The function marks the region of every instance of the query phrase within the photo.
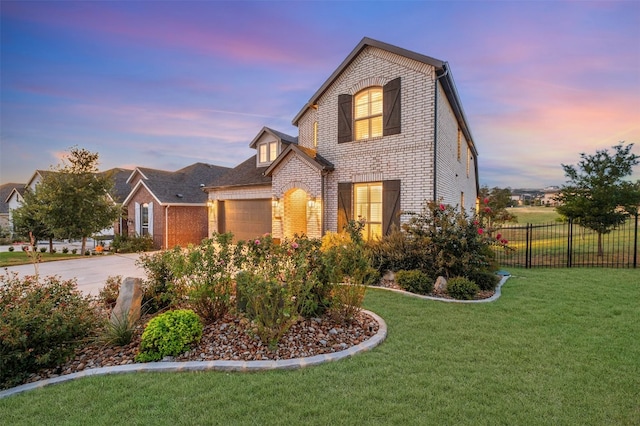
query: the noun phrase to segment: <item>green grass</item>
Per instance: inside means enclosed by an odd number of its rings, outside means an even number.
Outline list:
[[[32,259],[24,252],[20,249],[13,252],[0,252],[0,268],[32,263]],[[46,252],[42,253],[38,251],[37,254],[39,256],[40,262],[45,262],[71,259],[80,257],[80,254],[73,254],[69,253],[65,254],[61,252],[53,253]]]
[[[488,304],[454,304],[416,299],[381,290],[369,290],[364,305],[383,317],[388,324],[388,338],[381,346],[349,359],[295,371],[273,371],[247,374],[218,372],[133,374],[93,377],[57,385],[0,400],[0,417],[3,424],[196,424],[474,424],[548,424],[561,425],[638,424],[640,409],[640,326],[639,315],[640,283],[638,270],[588,269],[523,270],[514,268],[499,300]]]
[[[524,225],[528,223],[535,224],[540,224],[554,222],[561,217],[553,207],[516,207],[512,208],[507,208],[508,212],[517,216],[517,223]]]

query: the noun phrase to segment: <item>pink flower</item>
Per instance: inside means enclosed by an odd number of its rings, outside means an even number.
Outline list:
[[[482,228],[478,228],[478,234],[481,235],[485,232],[484,231]]]
[[[507,239],[503,239],[502,238],[501,243],[505,245],[508,244],[508,240]]]
[[[487,213],[490,213],[491,212],[491,208],[489,207],[485,207],[484,211]]]
[[[443,211],[444,211],[446,207],[444,206],[446,205],[440,204],[439,207],[440,210]]]
[[[261,245],[259,244],[261,243],[259,239],[257,239],[253,242],[257,245]]]
[[[475,225],[479,225],[479,221],[475,220],[474,220],[473,224]]]
[[[485,203],[483,204],[488,204],[489,203],[489,199],[488,198],[484,198],[483,202]]]
[[[293,249],[297,249],[299,247],[298,243],[294,242],[291,245],[291,246]]]
[[[496,237],[497,240],[501,240],[501,236],[502,237],[500,233],[499,232],[496,236]]]

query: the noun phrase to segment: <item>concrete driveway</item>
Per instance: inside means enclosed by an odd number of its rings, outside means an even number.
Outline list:
[[[97,295],[109,276],[135,277],[146,278],[145,270],[136,264],[140,254],[107,254],[109,255],[92,256],[69,260],[46,262],[38,264],[39,276],[45,276],[56,275],[65,280],[76,279],[78,287],[84,294]],[[17,272],[20,276],[36,274],[34,264],[28,264],[4,268],[1,272],[5,270]]]

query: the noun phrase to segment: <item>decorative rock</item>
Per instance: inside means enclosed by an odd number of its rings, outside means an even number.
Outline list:
[[[447,282],[445,278],[441,276],[439,276],[435,282],[433,290],[434,294],[444,294],[446,290],[447,284]]]
[[[137,321],[140,317],[141,313],[142,291],[141,286],[142,280],[139,278],[126,277],[121,285],[119,294],[116,303],[116,305],[111,314],[111,322],[117,325],[117,324],[127,320],[131,323]]]

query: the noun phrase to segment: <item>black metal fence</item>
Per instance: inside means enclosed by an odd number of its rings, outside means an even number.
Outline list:
[[[507,226],[500,229],[501,239],[508,239],[508,245],[512,250],[496,250],[497,260],[501,266],[512,266],[529,268],[536,267],[592,267],[637,268],[639,263],[638,242],[638,215],[630,217],[625,223],[609,233],[601,235],[600,251],[597,232],[569,222],[541,224],[530,224],[515,226]]]

